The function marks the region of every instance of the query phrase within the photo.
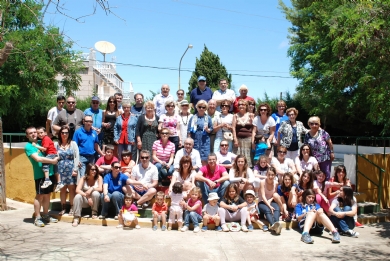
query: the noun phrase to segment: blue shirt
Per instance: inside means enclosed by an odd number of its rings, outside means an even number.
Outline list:
[[[82,155],[94,155],[95,153],[95,148],[94,150],[95,143],[99,144],[98,136],[95,130],[86,131],[83,127],[75,131],[74,135],[73,136],[73,141],[75,141],[79,148],[79,154]]]
[[[255,153],[254,160],[258,160],[259,159],[262,154],[263,156],[268,148],[267,144],[264,142],[259,142],[261,143],[257,143],[255,149]]]
[[[206,86],[204,91],[202,92],[199,87],[196,88],[191,91],[190,96],[190,104],[191,102],[194,106],[195,107],[197,103],[197,102],[201,100],[205,100],[207,102],[212,99],[213,94],[210,88]],[[195,113],[197,112],[196,107],[195,109]]]
[[[108,184],[108,193],[112,194],[112,193],[116,191],[122,193],[123,195],[123,192],[122,187],[125,186],[128,178],[125,174],[119,173],[117,177],[115,179],[112,175],[112,173],[109,173],[105,175],[103,180],[103,184]]]
[[[280,124],[284,121],[286,121],[290,118],[285,114],[284,113],[281,117],[278,113],[274,113],[270,116],[275,120],[276,124],[275,133],[275,137],[277,137],[278,131]],[[279,136],[282,137],[282,135]]]
[[[146,113],[145,110],[146,109],[142,106],[137,108],[134,104],[134,106],[131,106],[131,110],[130,111],[131,115],[139,117],[141,115]]]
[[[300,204],[297,204],[295,208],[296,216],[299,216],[310,211],[312,209],[313,205],[317,211],[319,209],[321,208],[319,204],[315,203],[310,205],[308,204],[303,205],[303,203],[298,203]]]
[[[90,108],[87,108],[84,112],[85,116],[91,116],[93,120],[93,122],[92,126],[98,129],[101,129],[102,127],[103,113],[103,109],[93,110],[91,106]],[[103,132],[101,131],[98,137],[100,141],[101,140],[103,139]]]
[[[281,185],[278,185],[277,189],[277,193],[281,196],[283,196],[285,200],[285,202],[288,202],[289,195],[291,191],[291,189],[288,191],[286,191],[282,192]],[[292,187],[295,187],[296,191],[298,191],[298,188],[296,184],[293,184]],[[290,181],[293,182],[293,181],[294,180]]]

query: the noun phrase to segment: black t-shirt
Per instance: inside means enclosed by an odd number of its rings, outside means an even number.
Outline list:
[[[237,206],[245,202],[241,197],[237,197],[239,198],[235,201],[231,200],[228,200],[224,198],[223,197],[221,201],[228,205]],[[227,210],[231,213],[235,212],[231,210]]]

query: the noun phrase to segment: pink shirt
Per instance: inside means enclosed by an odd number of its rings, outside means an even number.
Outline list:
[[[177,131],[177,125],[180,123],[177,115],[175,115],[171,117],[169,117],[165,114],[164,114],[160,116],[159,121],[163,123],[162,126],[164,128],[168,128],[170,132],[170,137],[174,137],[178,136]]]
[[[204,177],[212,181],[219,180],[217,179],[221,178],[223,173],[226,172],[226,168],[222,166],[218,165],[216,165],[216,169],[215,169],[214,173],[211,173],[210,169],[209,169],[208,165],[204,165],[206,166],[201,167],[199,171],[200,171],[203,173],[203,177]],[[220,184],[218,183],[215,188],[219,187]]]
[[[160,140],[156,140],[153,144],[152,149],[154,151],[156,151],[156,155],[159,160],[164,161],[167,163],[169,162],[171,154],[174,154],[175,152],[175,146],[173,142],[168,141],[165,147],[163,145],[161,139]],[[156,163],[155,160],[154,163]]]
[[[128,208],[127,209],[126,205],[123,205],[121,210],[123,211],[123,214],[127,212],[138,211],[138,209],[134,204],[130,204],[132,205]]]
[[[187,203],[189,205],[187,206],[193,207],[194,205],[199,204],[198,208],[194,210],[194,211],[200,215],[202,214],[202,203],[198,198],[195,202],[191,199],[193,198],[190,198]]]

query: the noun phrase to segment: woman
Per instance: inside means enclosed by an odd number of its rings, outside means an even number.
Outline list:
[[[266,218],[269,223],[271,229],[277,234],[281,234],[282,225],[279,223],[280,211],[279,205],[277,203],[274,199],[274,196],[277,192],[277,181],[275,181],[276,173],[275,168],[271,167],[267,170],[266,179],[261,180],[260,185],[260,194],[258,207],[261,216],[265,215]],[[268,231],[268,227],[263,225],[263,232]]]
[[[283,175],[283,177],[282,184],[278,186],[276,195],[274,193],[274,198],[277,203],[284,214],[285,218],[285,222],[291,222],[293,214],[295,207],[297,204],[297,185],[293,183],[293,174],[288,172]]]
[[[357,238],[359,235],[359,233],[354,231],[355,223],[354,217],[357,212],[357,203],[356,199],[353,195],[353,191],[351,187],[347,186],[343,186],[340,190],[339,196],[333,200],[331,205],[329,209],[330,218],[335,227],[338,229],[341,235],[345,235]]]
[[[208,105],[205,100],[200,100],[196,105],[197,113],[191,117],[190,121],[188,125],[187,133],[189,138],[190,136],[194,141],[194,149],[198,150],[200,154],[202,162],[202,165],[206,165],[208,157],[210,150],[210,135],[213,131],[213,127],[211,117],[206,114],[207,109]]]
[[[334,168],[334,177],[332,177],[330,181],[333,182],[337,182],[342,184],[342,186],[347,186],[351,187],[351,185],[350,181],[347,177],[346,168],[344,165],[339,165]],[[328,188],[328,196],[329,202],[332,202],[334,198],[338,196],[340,192],[340,189],[336,187],[332,187]]]
[[[229,146],[228,151],[230,152],[232,151],[233,135],[233,115],[229,113],[229,111],[231,103],[229,100],[223,100],[221,103],[221,114],[216,119],[213,126],[214,130],[213,130],[216,134],[216,136],[214,144],[214,153],[216,153],[219,149],[219,144],[220,144],[222,140],[226,140],[228,142]]]
[[[103,190],[103,181],[102,177],[98,173],[98,166],[93,164],[89,163],[86,168],[86,172],[84,176],[79,180],[76,190],[77,194],[74,199],[74,218],[72,226],[76,227],[79,224],[82,208],[85,208],[89,206],[92,208],[92,219],[98,219],[98,209],[100,202],[100,194]]]
[[[193,115],[189,112],[189,103],[187,100],[183,100],[179,103],[180,109],[178,116],[180,123],[180,134],[182,142],[182,147],[184,147],[184,143],[187,137],[187,131],[189,120]]]
[[[214,125],[220,114],[220,112],[216,110],[217,104],[215,100],[212,99],[208,101],[208,107],[207,112],[206,114],[211,117],[213,126],[215,126]],[[210,151],[214,151],[214,143],[216,138],[216,134],[214,129],[212,133],[210,133]]]
[[[277,151],[278,155],[277,157],[273,157],[271,162],[271,166],[275,168],[278,176],[279,182],[281,185],[282,176],[286,173],[288,172],[294,175],[295,180],[299,180],[299,176],[295,174],[297,173],[294,162],[290,158],[286,158],[287,150],[284,146],[279,146]]]
[[[216,153],[215,153],[217,157],[217,164],[226,168],[227,172],[231,171],[230,170],[233,166],[234,161],[236,158],[238,156],[228,151],[228,147],[229,147],[228,141],[224,140],[222,140],[220,144],[220,150]]]
[[[187,196],[192,188],[195,187],[195,181],[196,171],[192,169],[192,164],[191,157],[189,156],[183,156],[180,161],[179,164],[179,169],[173,173],[171,181],[169,188],[169,193],[173,192],[172,191],[173,185],[176,182],[180,182],[183,186],[183,197],[187,200]]]
[[[146,111],[145,115],[139,116],[136,129],[137,148],[140,150],[147,150],[151,153],[153,144],[157,139],[158,137],[158,122],[159,118],[155,113],[155,104],[151,101],[147,101],[144,105],[145,111]]]
[[[271,151],[273,150],[274,136],[275,128],[276,124],[274,119],[271,116],[271,108],[267,103],[263,103],[258,106],[258,110],[257,112],[258,116],[255,117],[253,121],[252,138],[252,150],[256,149],[255,148],[255,136],[259,134],[263,135],[268,141],[271,146],[271,148],[267,149],[266,154],[268,157],[270,162],[272,155]]]
[[[295,120],[298,115],[298,110],[294,108],[290,108],[285,112],[289,119],[287,121],[283,121],[280,125],[277,136],[277,145],[281,145],[287,148],[287,153],[286,157],[294,160],[298,156],[298,152],[301,142],[301,135],[307,133],[308,131],[304,126],[302,122]]]
[[[170,131],[166,128],[162,128],[160,133],[161,139],[154,142],[152,147],[152,151],[153,164],[157,167],[159,174],[159,181],[166,181],[168,177],[171,177],[174,170],[173,163],[175,152],[175,145],[169,139]]]
[[[181,139],[180,130],[180,122],[179,118],[175,113],[174,108],[175,110],[175,102],[172,100],[166,100],[165,105],[166,113],[161,115],[159,119],[159,123],[158,130],[161,132],[162,128],[166,128],[170,131],[169,139],[175,146],[175,152],[177,151],[179,147],[181,147],[183,143]]]
[[[134,116],[131,116],[130,109],[130,104],[126,102],[122,103],[123,114],[117,117],[114,129],[114,141],[118,146],[118,158],[121,158],[122,151],[127,150],[132,151],[132,147],[135,142],[135,131],[137,125],[138,117]]]
[[[329,134],[324,130],[319,127],[321,126],[320,117],[314,116],[309,118],[308,123],[310,130],[307,134],[306,132],[304,143],[309,144],[313,152],[313,155],[317,160],[319,164],[319,168],[324,172],[326,176],[326,180],[330,180],[331,168],[332,162],[334,158],[333,144]]]
[[[249,100],[247,101],[248,103],[248,111],[249,113],[256,114],[256,104],[254,100]]]
[[[117,153],[117,146],[114,141],[114,127],[116,120],[116,119],[120,114],[120,113],[117,107],[117,102],[114,96],[110,96],[107,101],[106,110],[104,110],[103,115],[103,122],[102,124],[104,136],[103,141],[103,151],[105,151],[105,146],[108,145],[113,145],[114,147],[114,154],[116,157]]]
[[[75,195],[75,187],[77,183],[78,172],[79,168],[79,150],[77,144],[71,140],[69,132],[70,130],[67,125],[63,125],[60,129],[59,134],[59,140],[55,144],[58,154],[59,158],[58,167],[58,171],[60,175],[62,183],[65,185],[60,191],[60,197],[62,209],[58,215],[62,215],[66,213],[66,205],[67,189],[69,192],[69,197],[70,207],[69,216],[73,216],[74,212],[73,207],[73,202]],[[85,175],[82,172],[81,175]]]
[[[248,185],[253,185],[254,179],[254,175],[251,169],[249,168],[247,158],[243,155],[238,155],[235,159],[233,166],[229,173],[229,181],[232,183],[237,183],[239,187],[239,193],[244,190],[244,195],[246,190],[248,190]]]
[[[318,162],[317,161],[315,157],[313,157],[311,148],[308,144],[304,144],[300,149],[299,156],[295,158],[295,165],[298,175],[301,176],[304,171],[310,171],[319,170]]]

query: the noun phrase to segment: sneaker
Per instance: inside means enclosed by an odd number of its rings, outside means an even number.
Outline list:
[[[157,226],[153,226],[152,229],[153,231],[157,231],[158,227]]]
[[[74,218],[72,225],[73,227],[77,227],[79,223],[79,218]]]
[[[118,216],[116,216],[115,215],[114,220],[118,220]]]
[[[248,232],[248,229],[246,225],[245,224],[241,226],[241,230],[244,232]],[[252,228],[253,230],[253,227]]]
[[[357,221],[355,221],[355,227],[361,228],[365,228],[363,227],[365,226]]]
[[[140,229],[141,228],[140,225],[136,225],[135,227],[136,229]]]
[[[164,224],[161,228],[162,231],[165,231],[167,228]]]
[[[181,232],[185,232],[189,229],[188,228],[187,226],[183,226],[180,230]]]
[[[201,230],[203,232],[207,231],[208,229],[208,227],[207,226],[203,226]]]
[[[249,232],[253,232],[254,229],[252,224],[250,225],[248,225],[248,230]]]
[[[262,230],[263,228],[263,232],[267,232],[269,230],[268,226],[264,225],[263,224]]]
[[[49,215],[43,215],[42,218],[44,222],[49,223],[57,223],[58,221],[59,220],[52,217]]]
[[[124,225],[120,224],[115,227],[117,228],[123,228],[123,226]]]
[[[332,243],[340,243],[340,234],[337,232],[333,232],[332,235]]]
[[[97,218],[102,219],[106,219],[106,216],[105,215],[101,215]]]
[[[303,233],[301,237],[301,241],[302,241],[307,244],[311,244],[315,241],[311,238],[310,234],[305,232],[306,233]]]
[[[200,227],[198,226],[196,226],[193,231],[194,233],[198,233],[200,231]]]
[[[44,227],[45,226],[44,222],[43,222],[41,217],[39,217],[35,219],[34,225],[38,227]]]
[[[279,235],[280,234],[281,234],[282,227],[280,223],[281,222],[275,222],[271,227],[270,229],[274,231],[275,233]]]
[[[56,187],[55,189],[55,193],[58,193],[64,186],[65,185],[61,182],[59,182]]]
[[[217,232],[221,232],[222,230],[221,226],[216,226],[215,229]]]
[[[349,230],[343,233],[346,234],[344,235],[351,237],[357,238],[359,235],[359,233],[354,231],[355,230]]]
[[[223,232],[229,232],[229,229],[226,224],[223,224],[221,227]]]
[[[41,186],[41,188],[45,188],[49,187],[52,183],[50,179],[45,179],[45,180]]]
[[[170,226],[168,226],[167,230],[170,231],[172,230],[172,227]],[[179,228],[179,230],[180,230],[180,229]]]
[[[142,209],[147,209],[149,207],[149,203],[147,202],[146,202],[142,204]]]

